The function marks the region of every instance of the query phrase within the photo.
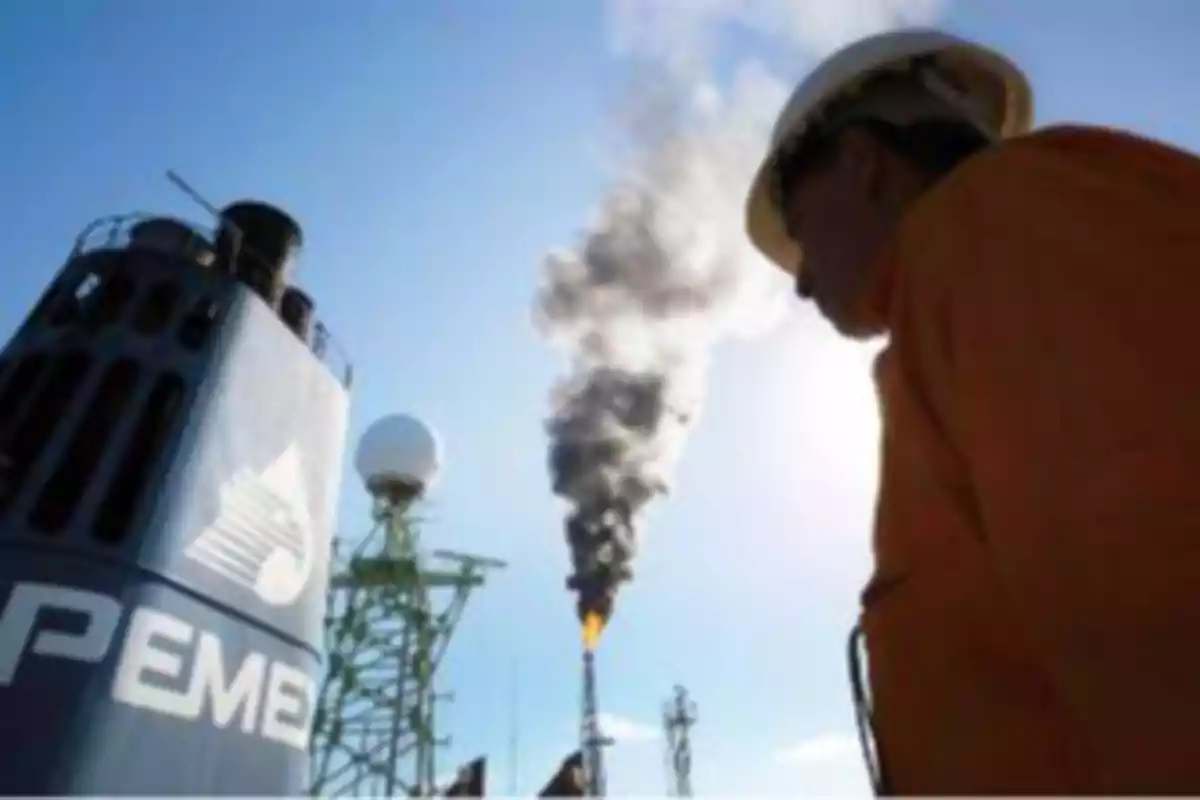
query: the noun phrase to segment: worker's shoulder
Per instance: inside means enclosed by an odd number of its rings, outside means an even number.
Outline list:
[[[894,243],[908,285],[926,292],[946,293],[969,284],[984,285],[995,278],[1041,280],[1052,272],[1060,277],[1074,269],[1087,270],[1092,260],[1144,251],[1146,239],[1200,243],[1200,229],[1193,210],[1200,205],[1200,159],[1181,150],[1127,132],[1096,127],[1057,126],[1006,141],[968,159],[930,189],[905,216]]]
[[[1057,151],[1088,152],[1093,151],[1111,153],[1149,152],[1195,160],[1195,155],[1175,146],[1149,136],[1125,129],[1093,124],[1062,123],[1044,127],[1023,135],[1008,139],[991,149],[996,154],[1026,150],[1030,148]]]
[[[1044,223],[1082,215],[1092,219],[1134,212],[1174,214],[1200,203],[1200,158],[1181,149],[1131,132],[1097,126],[1059,125],[1010,139],[968,159],[935,185],[907,217],[905,227],[918,242],[935,237],[944,241],[964,236],[1005,233],[1005,239],[1029,224],[1044,229]]]
[[[967,160],[944,181],[945,194],[961,201],[964,194],[979,194],[981,202],[999,202],[1028,199],[1019,195],[1033,193],[1047,200],[1080,184],[1094,187],[1101,184],[1127,190],[1148,182],[1161,189],[1168,184],[1189,186],[1200,192],[1200,157],[1178,147],[1130,131],[1093,125],[1064,124],[1047,127],[1003,142]]]
[[[1104,170],[1108,175],[1132,178],[1158,172],[1175,173],[1181,180],[1200,180],[1200,157],[1180,147],[1132,131],[1093,125],[1063,124],[1047,127],[1003,142],[978,158],[978,165],[982,170],[1003,171],[1010,169],[1016,162],[1038,161],[1047,165],[1058,164],[1078,170]]]

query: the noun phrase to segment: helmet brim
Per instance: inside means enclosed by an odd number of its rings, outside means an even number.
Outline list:
[[[771,152],[760,166],[752,182],[746,206],[746,232],[752,244],[774,264],[789,274],[796,274],[801,267],[803,256],[802,247],[787,233],[782,212],[778,207],[773,196],[773,188],[778,151]]]

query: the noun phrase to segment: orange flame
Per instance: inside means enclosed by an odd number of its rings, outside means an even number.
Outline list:
[[[603,627],[603,620],[600,614],[594,612],[590,612],[586,614],[583,622],[582,631],[584,647],[588,650],[593,650],[597,642]]]

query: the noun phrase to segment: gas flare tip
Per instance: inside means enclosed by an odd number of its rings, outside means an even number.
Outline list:
[[[584,615],[582,623],[582,635],[584,648],[589,651],[594,649],[604,625],[604,621],[601,615],[597,612],[590,612]]]

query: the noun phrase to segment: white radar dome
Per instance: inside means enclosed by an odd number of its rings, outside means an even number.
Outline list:
[[[370,425],[359,440],[355,458],[355,468],[371,492],[385,491],[390,487],[404,486],[417,493],[427,490],[436,479],[441,467],[441,445],[435,432],[425,423],[409,415],[397,414],[382,418]]]

